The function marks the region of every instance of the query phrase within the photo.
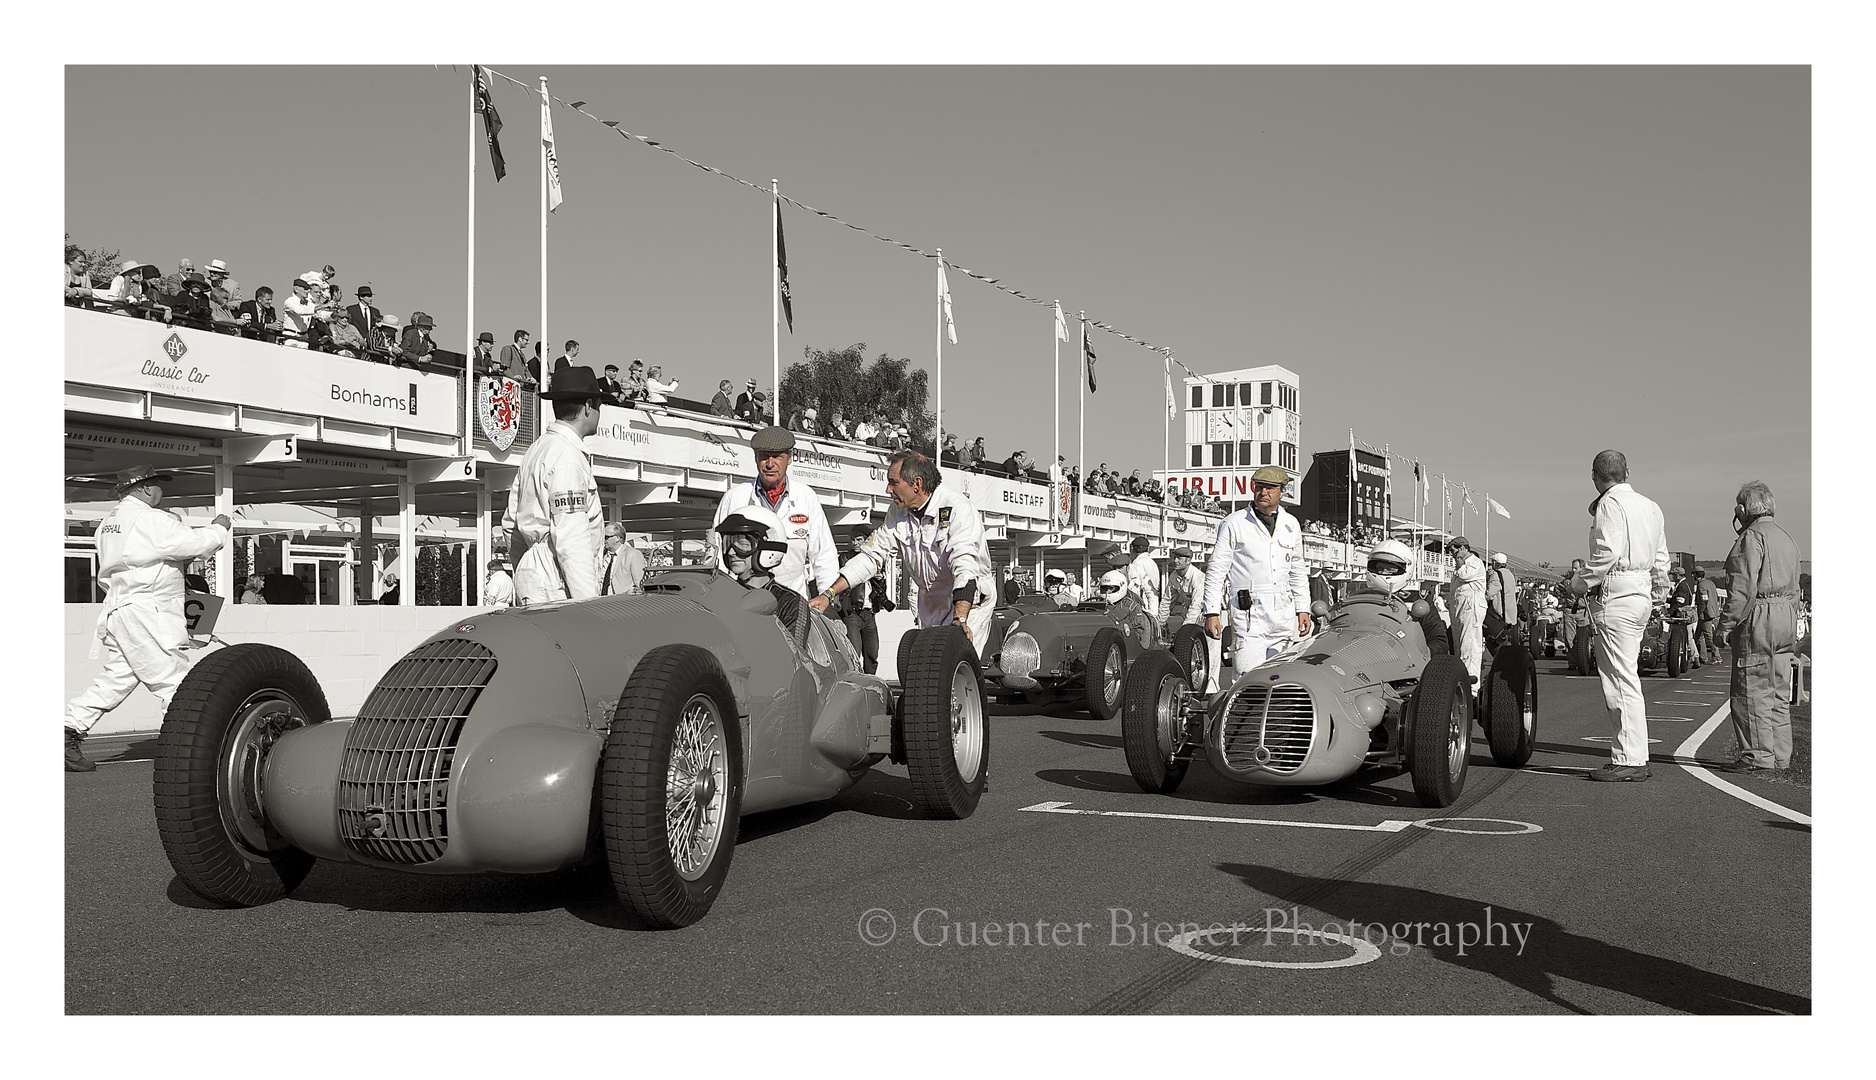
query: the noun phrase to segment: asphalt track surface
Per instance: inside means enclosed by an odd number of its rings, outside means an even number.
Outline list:
[[[1117,726],[1069,709],[992,717],[990,788],[972,819],[951,823],[916,819],[903,769],[886,766],[832,802],[745,818],[726,890],[703,922],[671,933],[627,929],[602,866],[539,876],[432,877],[322,862],[289,898],[258,909],[214,909],[192,896],[167,865],[154,830],[150,762],[131,755],[66,779],[66,1011],[71,1014],[623,1014],[672,1013],[1057,1014],[1512,1014],[1809,1013],[1811,1009],[1811,829],[1696,780],[1671,760],[1675,749],[1725,702],[1726,670],[1708,665],[1678,680],[1648,677],[1654,779],[1642,784],[1592,784],[1584,774],[1607,759],[1609,735],[1598,684],[1540,658],[1538,751],[1524,770],[1499,769],[1476,740],[1462,800],[1438,811],[1417,805],[1408,775],[1380,769],[1317,791],[1255,789],[1226,783],[1198,761],[1174,796],[1141,794],[1126,771]],[[1764,783],[1754,792],[1808,815],[1808,789]],[[1224,926],[1189,945],[1194,956],[1168,947],[1182,932]],[[1723,724],[1699,755],[1720,762],[1729,739]]]

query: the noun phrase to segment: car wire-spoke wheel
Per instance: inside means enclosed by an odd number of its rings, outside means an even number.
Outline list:
[[[1090,641],[1086,658],[1085,707],[1096,720],[1111,720],[1120,714],[1122,693],[1127,669],[1126,652],[1126,638],[1118,626],[1102,626]]]
[[[1410,699],[1411,727],[1406,740],[1407,760],[1415,792],[1424,806],[1447,807],[1461,796],[1469,763],[1473,703],[1469,674],[1456,657],[1436,655],[1426,665]]]
[[[691,881],[699,879],[712,861],[722,837],[729,790],[728,761],[720,713],[708,695],[699,693],[685,703],[674,737],[666,778],[666,837],[679,876]]]
[[[600,763],[601,837],[616,894],[635,921],[652,928],[676,928],[694,923],[709,911],[725,882],[733,858],[744,787],[741,732],[735,721],[734,696],[715,654],[695,645],[674,644],[656,647],[639,659],[619,700]]]

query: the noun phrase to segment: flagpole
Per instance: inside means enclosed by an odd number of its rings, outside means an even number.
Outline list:
[[[1078,388],[1078,467],[1086,465],[1085,439],[1086,371],[1083,371],[1077,380]],[[1078,312],[1081,337],[1081,358],[1084,369],[1086,364],[1087,342],[1087,325],[1084,310]],[[1091,476],[1091,471],[1083,467],[1081,478],[1081,494],[1085,496]]]
[[[1486,494],[1487,506],[1484,511],[1485,523],[1485,540],[1486,546],[1485,550],[1490,553],[1491,549],[1489,537],[1491,510],[1491,499],[1488,491]]]
[[[772,424],[779,426],[781,376],[779,360],[779,338],[781,318],[780,305],[779,227],[779,184],[777,179],[772,178],[771,238],[772,242],[771,264],[772,274],[772,320],[774,399],[772,403]]]
[[[1348,429],[1349,439],[1349,459],[1350,475],[1348,479],[1347,546],[1344,553],[1345,557],[1344,570],[1352,566],[1354,546],[1354,498],[1357,479],[1357,465],[1355,447],[1355,439],[1352,427]]]
[[[476,374],[474,370],[474,353],[476,334],[474,329],[475,239],[475,212],[478,93],[479,70],[473,70],[471,84],[471,108],[469,112],[467,211],[467,249],[465,317],[464,323],[466,339],[465,354],[462,454],[472,456],[476,386]],[[477,554],[484,563],[488,562],[487,539],[479,536],[482,542]],[[367,327],[367,334],[375,329]]]
[[[934,452],[933,459],[935,466],[942,468],[942,347],[944,332],[944,300],[945,280],[942,248],[937,248],[938,271],[937,290],[937,313],[935,335],[936,377],[936,401],[934,435]]]
[[[548,238],[549,165],[546,138],[546,126],[550,100],[545,77],[539,77],[542,106],[540,235],[540,297],[541,325],[539,338],[541,375],[540,384],[543,390],[551,389],[551,365],[548,323]]]
[[[1059,389],[1059,346],[1062,338],[1058,332],[1060,311],[1059,298],[1055,302],[1056,321],[1051,328],[1051,334],[1053,354],[1052,367],[1052,394],[1054,409],[1054,429],[1052,457],[1050,463],[1052,467],[1059,465],[1060,456],[1060,412]],[[1050,515],[1052,523],[1056,509],[1052,505]],[[1061,482],[1066,483],[1066,474],[1064,470]],[[1052,493],[1052,498],[1060,497]]]
[[[1171,393],[1170,376],[1171,350],[1163,352],[1166,383],[1167,407],[1164,411],[1162,449],[1162,472],[1170,476],[1170,421],[1173,408]]]

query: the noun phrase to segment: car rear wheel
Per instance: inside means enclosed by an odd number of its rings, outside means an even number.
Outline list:
[[[1091,641],[1087,658],[1085,685],[1085,703],[1088,710],[1097,720],[1113,720],[1120,712],[1126,666],[1125,653],[1125,640],[1119,628],[1108,626],[1100,628]]]
[[[913,640],[907,651],[907,670],[902,676],[904,699],[902,738],[908,774],[913,784],[915,806],[930,817],[956,819],[971,816],[985,788],[987,777],[987,699],[977,655],[962,627],[953,625],[909,632]]]
[[[1197,693],[1204,693],[1209,685],[1208,671],[1209,641],[1201,624],[1189,624],[1179,628],[1172,638],[1171,654],[1184,665],[1189,686]]]
[[[1534,748],[1535,715],[1537,704],[1537,684],[1535,663],[1529,652],[1521,646],[1506,646],[1493,657],[1491,675],[1487,685],[1485,709],[1488,741],[1494,761],[1502,767],[1516,768],[1528,763]]]
[[[286,732],[331,719],[327,702],[313,675],[297,657],[276,647],[244,642],[207,654],[190,669],[173,696],[158,739],[153,778],[154,809],[161,842],[169,862],[185,885],[204,899],[227,906],[254,906],[280,899],[304,880],[315,862],[313,856],[290,845],[266,819],[263,787],[268,754]]]
[[[638,663],[618,703],[601,762],[602,838],[615,891],[631,915],[649,928],[676,928],[696,922],[708,912],[726,880],[736,843],[744,781],[735,698],[714,655],[693,645],[664,645],[649,651]]]
[[[1151,793],[1169,793],[1177,789],[1185,776],[1190,761],[1180,755],[1185,746],[1187,729],[1184,704],[1190,685],[1185,667],[1172,652],[1152,649],[1135,662],[1127,675],[1122,726],[1124,748],[1129,770],[1142,790]]]
[[[1577,675],[1595,674],[1597,670],[1592,631],[1589,626],[1578,626],[1571,646],[1570,657],[1571,667]]]
[[[1666,663],[1667,673],[1670,678],[1678,678],[1689,669],[1688,637],[1686,625],[1682,623],[1675,623],[1670,633]]]
[[[1469,762],[1473,706],[1469,677],[1463,665],[1454,657],[1435,657],[1427,664],[1409,702],[1411,737],[1408,746],[1408,764],[1416,794],[1424,806],[1445,807],[1456,801],[1462,792]]]

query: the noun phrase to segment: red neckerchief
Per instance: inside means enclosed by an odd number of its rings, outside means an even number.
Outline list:
[[[787,479],[785,474],[780,486],[777,488],[773,498],[760,487],[759,478],[756,487],[757,494],[768,504],[768,508],[773,511],[779,509],[779,504],[785,496],[787,491]]]

